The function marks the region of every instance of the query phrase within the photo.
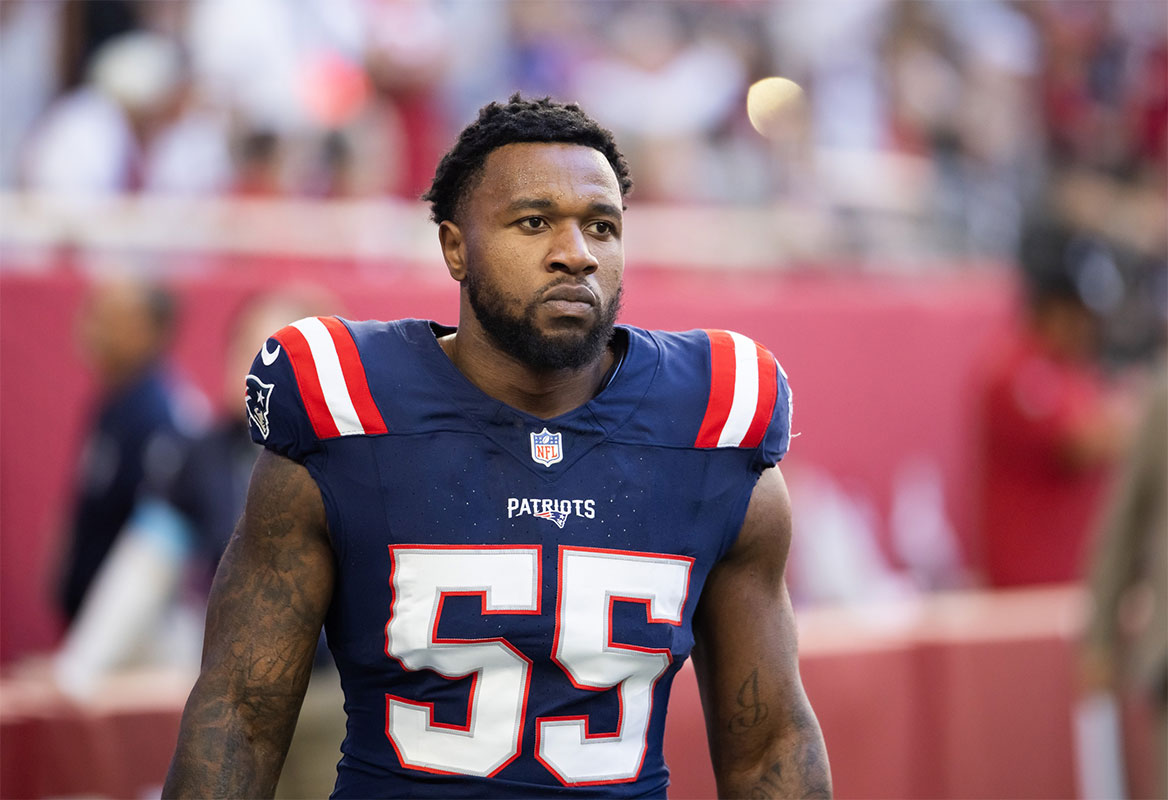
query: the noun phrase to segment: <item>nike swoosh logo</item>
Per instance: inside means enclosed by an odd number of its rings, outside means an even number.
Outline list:
[[[268,351],[268,343],[265,341],[261,354],[261,360],[265,366],[271,366],[278,357],[282,347],[278,344],[274,351]]]

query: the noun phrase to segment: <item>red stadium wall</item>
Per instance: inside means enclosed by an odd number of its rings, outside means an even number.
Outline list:
[[[737,330],[764,342],[776,353],[790,377],[795,396],[795,438],[785,469],[813,466],[825,469],[844,485],[870,498],[882,518],[887,518],[894,467],[907,459],[923,456],[933,461],[943,474],[947,511],[971,561],[976,561],[971,473],[969,374],[978,354],[1012,317],[1012,292],[1008,276],[998,272],[944,273],[909,279],[859,275],[676,271],[629,266],[623,321],[655,328],[721,327]],[[68,487],[93,388],[73,342],[73,318],[84,296],[88,277],[64,264],[52,271],[22,272],[9,268],[0,275],[0,589],[0,662],[52,646],[58,631],[47,599],[67,513]],[[228,323],[237,305],[250,294],[288,281],[317,281],[335,292],[351,317],[430,316],[453,323],[457,312],[457,293],[441,266],[277,262],[266,258],[184,264],[171,279],[183,301],[182,327],[174,352],[175,362],[213,398],[220,397],[221,365]]]

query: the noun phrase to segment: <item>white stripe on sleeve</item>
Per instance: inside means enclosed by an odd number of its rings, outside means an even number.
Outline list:
[[[327,327],[315,316],[292,323],[304,336],[309,345],[326,404],[341,435],[364,434],[364,428],[355,409],[347,387],[335,344]]]
[[[759,392],[759,371],[756,345],[750,338],[734,332],[728,332],[734,342],[735,371],[734,391],[731,409],[718,442],[719,447],[735,447],[740,445],[748,431],[757,407]]]

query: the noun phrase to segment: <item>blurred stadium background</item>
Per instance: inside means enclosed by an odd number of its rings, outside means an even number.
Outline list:
[[[766,343],[782,361],[795,391],[795,441],[785,464],[797,520],[790,583],[801,617],[804,678],[825,730],[839,797],[1081,797],[1074,730],[1076,645],[1086,606],[1079,581],[1005,590],[988,586],[980,524],[977,382],[986,361],[1022,320],[1031,233],[1054,227],[1089,245],[1071,268],[1076,288],[1104,332],[1098,365],[1112,383],[1137,386],[1164,346],[1168,300],[1166,175],[1168,16],[1161,2],[847,0],[650,2],[547,0],[3,0],[0,4],[0,657],[0,796],[142,796],[158,791],[191,671],[119,672],[91,701],[68,705],[29,676],[63,633],[51,600],[77,462],[96,389],[76,347],[75,320],[94,281],[117,274],[160,280],[178,292],[181,318],[171,361],[215,403],[223,394],[223,359],[234,310],[253,293],[291,284],[324,286],[352,318],[430,317],[451,322],[458,308],[420,195],[440,155],[480,105],[516,91],[577,101],[618,136],[636,180],[627,218],[626,322],[653,328],[731,327]],[[694,693],[683,681],[669,731],[677,798],[713,793]],[[785,76],[804,90],[772,109],[759,134],[746,113],[747,88],[767,76]],[[1150,796],[1148,743],[1133,725],[1131,793]]]

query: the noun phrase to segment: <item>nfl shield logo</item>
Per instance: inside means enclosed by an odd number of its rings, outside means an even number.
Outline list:
[[[531,455],[533,460],[548,467],[562,460],[562,434],[558,432],[552,433],[545,427],[540,433],[530,433],[531,441]]]

